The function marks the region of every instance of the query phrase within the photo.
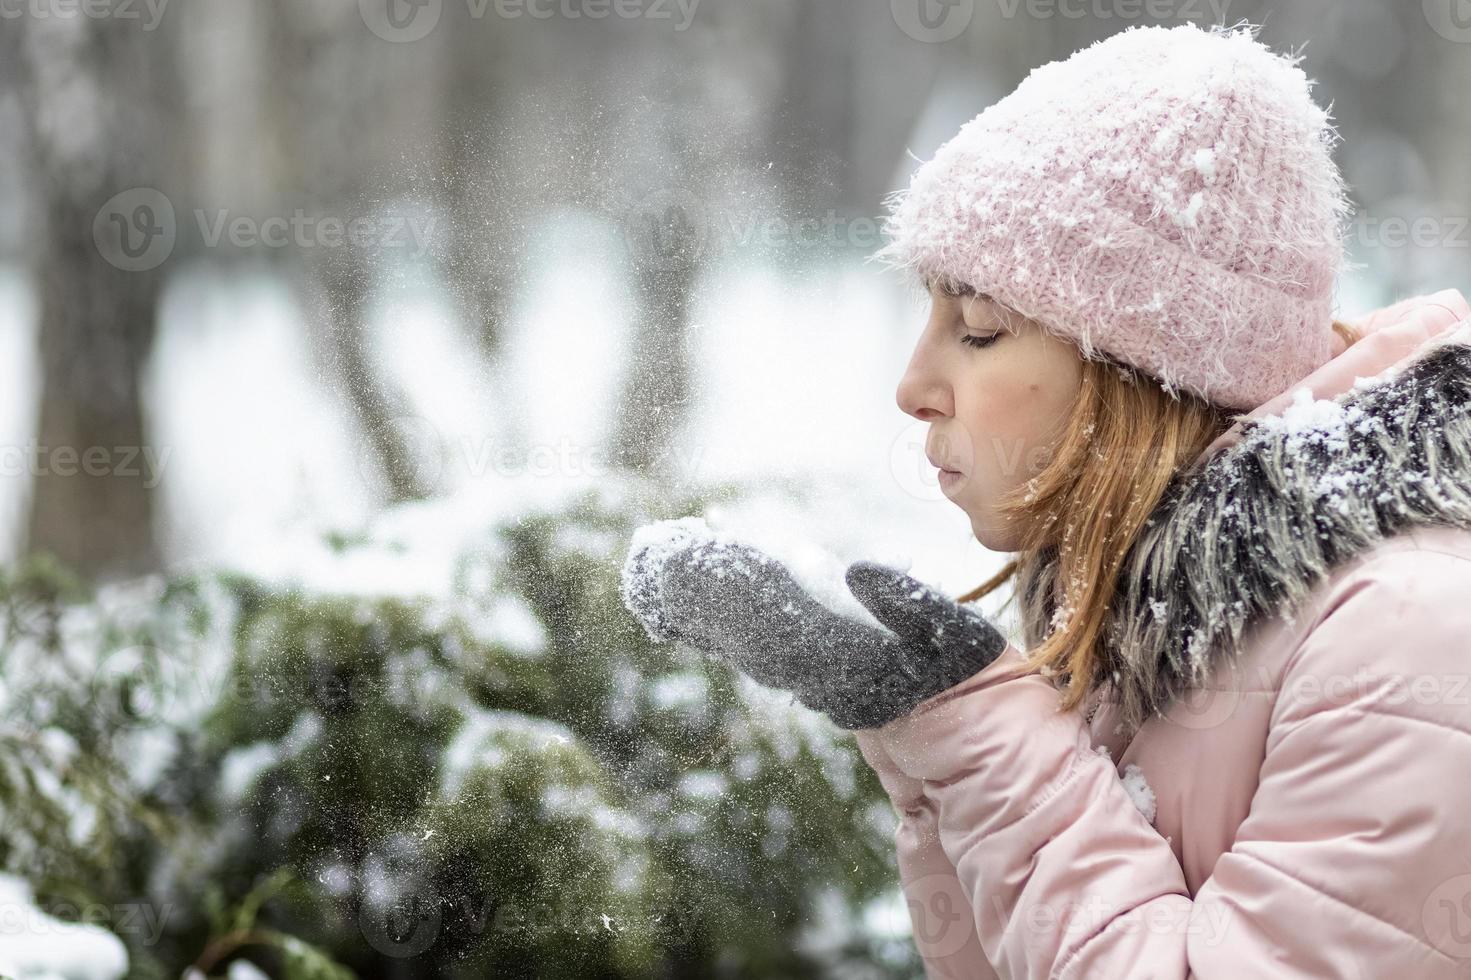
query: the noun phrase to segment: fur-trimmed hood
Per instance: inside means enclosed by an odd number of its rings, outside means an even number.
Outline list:
[[[1236,657],[1245,627],[1271,613],[1286,619],[1335,566],[1404,529],[1429,525],[1471,526],[1471,312],[1458,293],[1448,291],[1458,302],[1422,305],[1367,337],[1290,390],[1257,409],[1178,476],[1146,522],[1123,566],[1111,610],[1100,679],[1119,701],[1123,726],[1130,731],[1209,677],[1213,664]]]

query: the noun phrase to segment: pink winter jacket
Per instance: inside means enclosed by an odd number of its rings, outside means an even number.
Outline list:
[[[1284,423],[1254,436],[1235,429],[1200,457],[1213,467],[1255,453],[1241,471],[1259,475],[1214,496],[1202,489],[1163,510],[1157,541],[1190,541],[1190,557],[1162,554],[1150,567],[1174,571],[1167,581],[1121,579],[1164,620],[1156,649],[1134,650],[1131,657],[1207,666],[1163,714],[1152,715],[1130,736],[1118,727],[1119,701],[1106,686],[1083,709],[1058,713],[1056,688],[1041,674],[1017,674],[1021,652],[1010,646],[998,661],[886,726],[856,734],[898,812],[897,861],[917,945],[929,977],[1021,980],[1315,978],[1422,980],[1471,977],[1471,313],[1460,293],[1449,291],[1392,306],[1360,324],[1369,335],[1297,385],[1321,399],[1339,396],[1346,415],[1326,417],[1290,391],[1251,414]],[[1266,547],[1251,564],[1223,560],[1233,536],[1253,533],[1229,512],[1244,507],[1251,521],[1285,516],[1298,496],[1262,474],[1319,480],[1316,513],[1346,515],[1315,539],[1308,519],[1295,548],[1333,543],[1340,558],[1315,574]],[[1178,657],[1186,640],[1176,607],[1243,608],[1265,596],[1277,614],[1254,616],[1223,654]],[[1361,517],[1389,530],[1360,542],[1344,530]],[[1380,446],[1382,460],[1341,467],[1365,446]],[[1400,447],[1423,437],[1428,458],[1402,455]],[[1329,453],[1310,464],[1313,445]]]

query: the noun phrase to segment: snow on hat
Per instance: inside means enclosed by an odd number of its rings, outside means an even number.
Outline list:
[[[873,257],[952,286],[969,286],[1077,344],[1086,358],[1104,354],[1154,376],[1171,395],[1184,388],[1226,409],[1251,408],[1286,389],[1331,358],[1335,278],[1343,261],[1344,218],[1352,209],[1331,152],[1337,134],[1309,92],[1314,83],[1296,66],[1302,55],[1278,56],[1256,39],[1257,27],[1135,26],[1033,70],[1012,93],[981,112],[914,174],[908,189],[890,195],[885,244]]]

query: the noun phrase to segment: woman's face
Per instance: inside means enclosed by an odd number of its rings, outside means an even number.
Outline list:
[[[1082,381],[1082,358],[1075,345],[1046,333],[1038,324],[982,295],[954,296],[931,287],[931,313],[898,388],[896,401],[904,412],[930,424],[925,453],[940,468],[939,481],[945,496],[968,514],[975,537],[988,549],[1006,552],[1019,550],[1022,531],[997,514],[994,503],[1041,472],[1050,460]]]

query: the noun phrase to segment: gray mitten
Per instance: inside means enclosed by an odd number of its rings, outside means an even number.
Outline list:
[[[1007,647],[1005,637],[982,616],[899,571],[873,562],[854,563],[845,575],[849,590],[888,630],[841,617],[810,597],[781,563],[749,545],[715,533],[696,517],[655,524],[636,535],[623,569],[623,601],[655,641],[680,641],[731,664],[763,685],[791,691],[802,704],[822,712],[845,729],[878,727],[911,711],[919,702],[964,680],[991,663]]]

